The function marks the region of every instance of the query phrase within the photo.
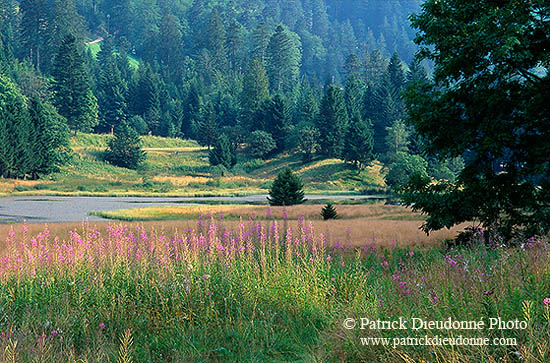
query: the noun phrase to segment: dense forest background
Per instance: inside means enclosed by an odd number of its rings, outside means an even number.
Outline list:
[[[420,158],[421,142],[403,121],[407,117],[401,94],[409,83],[428,79],[429,67],[415,59],[414,31],[409,26],[408,15],[419,10],[420,0],[381,1],[377,0],[229,0],[225,1],[143,0],[98,1],[78,0],[2,0],[0,4],[0,69],[5,85],[16,97],[3,102],[16,104],[24,115],[16,119],[14,129],[30,130],[19,137],[24,143],[13,141],[0,158],[0,173],[5,176],[16,177],[41,173],[23,167],[29,142],[35,146],[38,125],[60,132],[63,128],[42,125],[57,124],[63,119],[70,130],[105,133],[118,130],[163,136],[190,138],[215,149],[210,162],[230,168],[236,161],[235,152],[245,144],[250,157],[264,158],[288,151],[302,152],[305,163],[316,156],[341,158],[360,169],[376,159],[395,166],[395,175],[389,174],[389,184],[400,183],[413,170],[433,170],[449,179],[461,165],[444,165]],[[59,149],[66,152],[66,138],[55,133],[44,142],[45,155]],[[30,100],[48,115],[41,124],[29,116]],[[60,162],[64,158],[59,155],[51,160]],[[10,143],[8,134],[0,137]]]

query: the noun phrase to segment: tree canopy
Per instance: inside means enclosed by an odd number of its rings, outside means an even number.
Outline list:
[[[430,231],[452,226],[465,221],[478,220],[487,228],[511,239],[515,230],[531,234],[548,232],[550,228],[550,122],[550,36],[550,5],[545,0],[499,2],[486,0],[465,3],[459,0],[428,0],[423,4],[421,14],[411,16],[412,25],[420,31],[416,41],[421,47],[421,55],[435,62],[434,81],[418,81],[408,90],[406,101],[410,120],[416,131],[425,141],[425,150],[441,160],[461,156],[465,161],[465,166],[455,182],[431,183],[427,177],[415,176],[404,190],[405,202],[430,215],[423,229]]]

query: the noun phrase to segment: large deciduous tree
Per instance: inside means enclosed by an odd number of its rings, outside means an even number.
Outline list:
[[[423,228],[428,231],[449,227],[465,221],[478,220],[489,230],[498,232],[508,239],[518,230],[528,233],[547,233],[550,229],[550,105],[550,4],[545,0],[519,1],[488,1],[464,2],[460,0],[428,0],[423,4],[421,13],[411,16],[413,26],[420,31],[416,41],[421,47],[421,54],[435,62],[434,82],[420,82],[408,91],[406,99],[410,119],[418,134],[424,138],[427,151],[442,159],[464,156],[465,164],[455,183],[446,182],[432,183],[427,178],[415,177],[404,190],[405,202],[430,215]]]

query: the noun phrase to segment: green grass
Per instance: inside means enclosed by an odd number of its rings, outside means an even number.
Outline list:
[[[353,167],[339,160],[333,159],[318,159],[304,165],[299,154],[285,154],[267,161],[257,159],[241,161],[229,172],[222,173],[220,169],[209,165],[208,157],[209,151],[192,140],[186,140],[153,136],[141,136],[142,145],[147,153],[147,159],[139,170],[130,170],[113,166],[103,161],[103,155],[111,135],[103,135],[79,133],[71,137],[70,144],[74,152],[71,161],[58,172],[36,182],[28,182],[8,180],[0,180],[0,194],[45,195],[130,195],[153,196],[157,195],[172,196],[226,196],[260,194],[267,193],[273,180],[284,167],[289,166],[303,179],[306,193],[317,194],[359,194],[368,193],[385,194],[384,184],[379,163],[358,173]]]
[[[116,361],[121,352],[137,362],[276,362],[370,362],[432,361],[479,362],[511,361],[546,362],[550,351],[550,304],[544,305],[544,299],[550,298],[550,247],[543,240],[531,244],[526,250],[478,247],[457,249],[396,247],[384,249],[368,246],[357,250],[344,248],[328,249],[312,231],[295,229],[290,232],[301,242],[285,243],[285,223],[279,222],[280,239],[270,232],[270,224],[263,223],[266,239],[259,238],[256,222],[245,223],[236,230],[226,229],[223,222],[203,221],[195,225],[182,225],[183,234],[173,235],[120,225],[111,225],[107,231],[96,231],[87,226],[57,241],[45,231],[36,236],[28,236],[19,231],[8,239],[6,248],[1,252],[0,285],[1,322],[0,357],[5,362]],[[515,339],[516,346],[364,346],[359,339],[367,337],[394,339],[426,336],[455,336]],[[411,329],[411,318],[420,318],[426,321],[444,321],[449,318],[462,321],[475,321],[499,318],[505,321],[526,321],[526,329],[480,330]],[[401,317],[409,322],[405,330],[344,329],[344,319],[396,321]],[[238,242],[244,234],[251,239]]]

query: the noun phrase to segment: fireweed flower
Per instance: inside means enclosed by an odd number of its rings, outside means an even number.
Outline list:
[[[100,323],[98,327],[100,330],[104,330],[105,328],[105,324],[104,323]]]
[[[550,298],[545,298],[543,301],[543,305],[546,307],[550,307]]]

